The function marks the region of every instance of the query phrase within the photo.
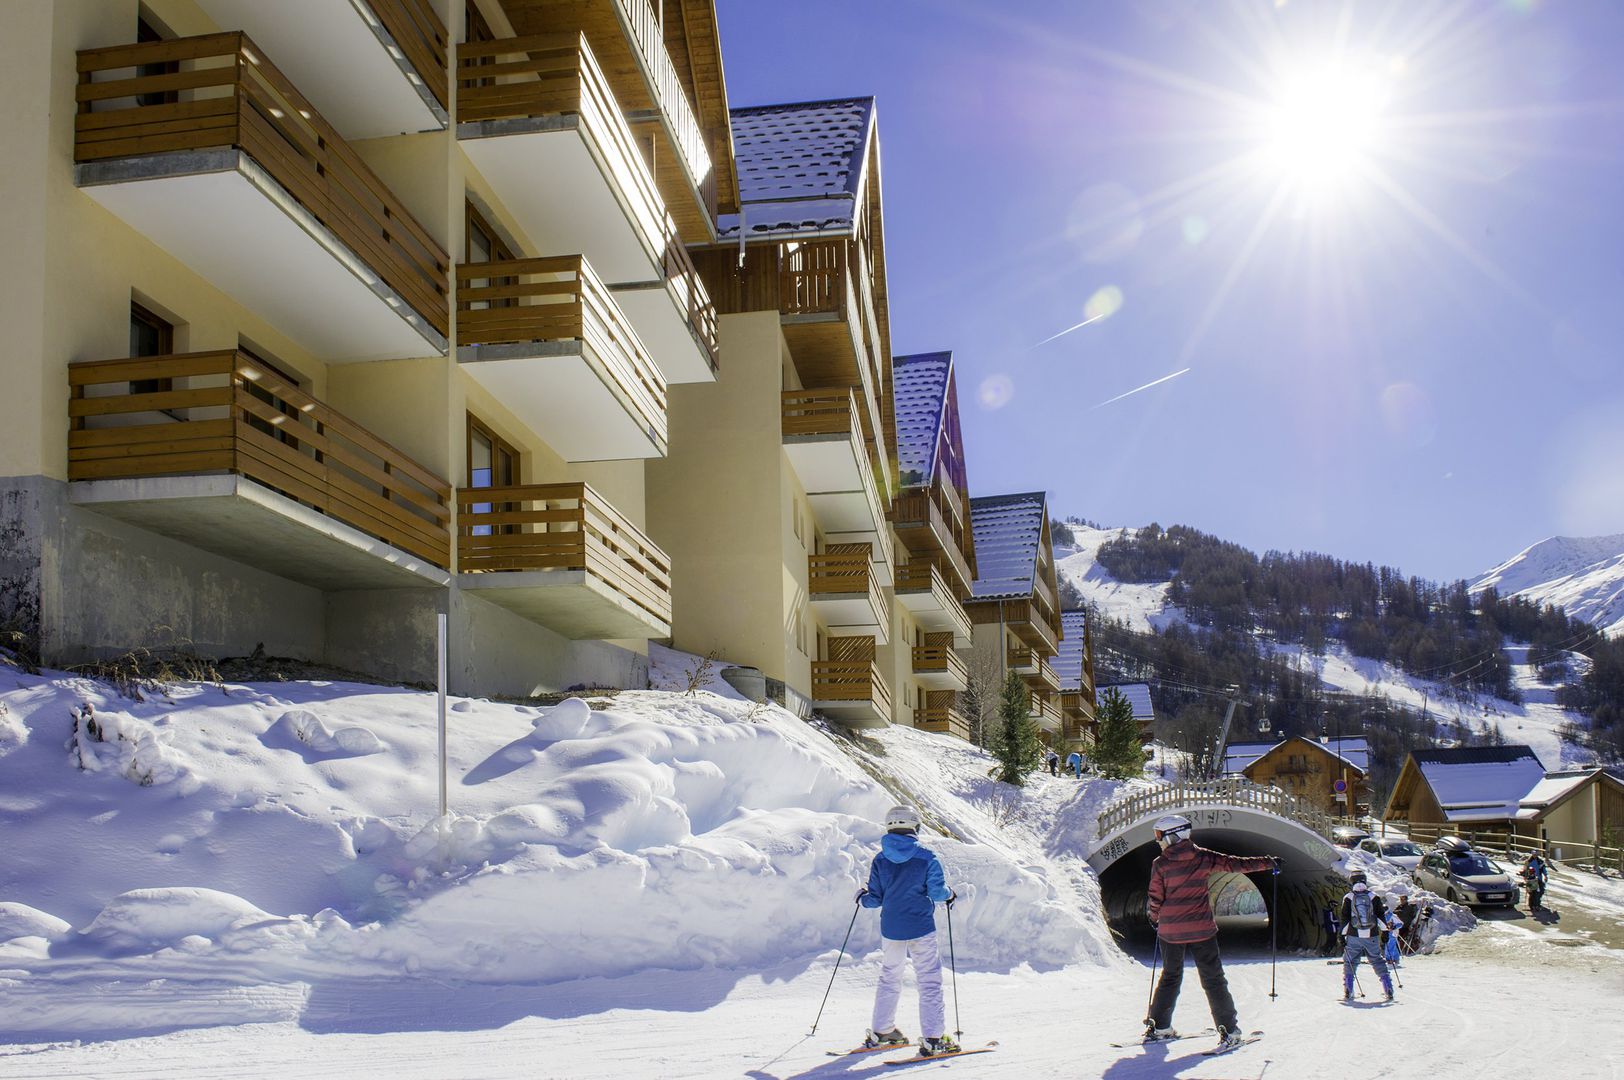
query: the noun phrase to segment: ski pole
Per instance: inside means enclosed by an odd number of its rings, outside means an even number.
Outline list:
[[[831,978],[813,1025],[808,1035],[815,1034],[835,978],[843,956],[845,947],[849,940],[857,915],[860,910],[860,901],[861,893],[854,903],[854,910],[834,968],[831,973]]]
[[[956,980],[956,961],[953,942],[952,921],[951,915],[953,899],[950,898],[946,903],[950,958],[950,970],[952,979],[955,1019],[955,1038],[962,1038],[962,1032],[960,1023],[959,1008]]]
[[[1362,983],[1359,978],[1358,971],[1358,958],[1356,955],[1355,960],[1355,970],[1354,972],[1355,984],[1358,990],[1359,997],[1363,998],[1366,996],[1362,988]]]
[[[1153,955],[1153,961],[1150,976],[1150,989],[1147,995],[1147,1009],[1146,1013],[1147,1019],[1151,1018],[1151,1013],[1156,977],[1156,971],[1159,959],[1159,934],[1154,938]]]
[[[1278,884],[1279,868],[1276,864],[1272,878],[1272,897],[1270,912],[1271,942],[1271,989],[1269,995],[1272,1003],[1277,997],[1276,988],[1276,955],[1278,910]]]

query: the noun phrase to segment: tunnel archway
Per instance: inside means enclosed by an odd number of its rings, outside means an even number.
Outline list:
[[[1098,873],[1105,912],[1110,922],[1127,931],[1148,931],[1147,905],[1151,863],[1159,851],[1154,839],[1154,821],[1168,814],[1178,814],[1192,821],[1196,844],[1235,856],[1277,856],[1282,862],[1277,894],[1269,873],[1245,874],[1262,897],[1281,947],[1318,950],[1328,943],[1321,912],[1340,901],[1347,883],[1337,869],[1338,853],[1319,831],[1276,810],[1292,812],[1295,808],[1278,800],[1284,796],[1257,799],[1254,793],[1184,787],[1137,795],[1113,815],[1111,807],[1101,815],[1101,826],[1112,830],[1100,838],[1087,859]],[[1179,805],[1179,794],[1198,799],[1238,794],[1233,804]]]

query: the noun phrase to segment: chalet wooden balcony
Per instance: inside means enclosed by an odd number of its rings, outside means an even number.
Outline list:
[[[665,378],[649,357],[637,333],[585,259],[576,255],[458,265],[457,357],[468,372],[571,462],[662,457],[667,445],[667,404]]]
[[[1064,690],[1060,696],[1061,710],[1070,722],[1092,725],[1098,721],[1092,691]]]
[[[1052,736],[1058,737],[1062,735],[1065,725],[1056,696],[1034,694],[1031,703],[1032,716],[1041,730],[1047,732]]]
[[[882,418],[886,381],[880,368],[884,361],[866,275],[859,270],[861,259],[857,244],[847,239],[793,242],[780,246],[777,288],[783,330],[804,384],[809,387],[858,387],[864,435],[877,462],[882,493],[888,503],[893,490],[888,453],[880,452],[884,428]]]
[[[1058,632],[1052,620],[1030,599],[1004,600],[966,600],[964,606],[974,624],[997,624],[1001,622],[1027,645],[1043,655],[1052,656],[1060,650]]]
[[[460,589],[511,610],[570,639],[642,639],[671,636],[671,564],[664,552],[595,490],[585,483],[563,483],[459,490],[457,570]]]
[[[834,545],[826,552],[809,555],[808,586],[809,601],[815,613],[834,634],[858,634],[872,636],[882,643],[888,640],[890,621],[889,607],[868,546],[862,544]]]
[[[868,543],[882,582],[888,585],[892,579],[892,550],[890,530],[879,500],[869,452],[862,434],[855,394],[849,387],[783,391],[781,399],[783,448],[803,487],[819,524],[833,543]]]
[[[974,577],[960,538],[967,535],[961,512],[957,529],[948,515],[944,513],[942,504],[951,488],[939,485],[934,492],[919,487],[901,491],[892,502],[890,516],[896,535],[914,556],[928,555],[945,564],[952,573],[951,586],[960,597],[969,595]],[[951,498],[957,500],[957,493],[953,491]]]
[[[968,687],[968,669],[965,662],[951,645],[933,644],[912,647],[912,670],[917,683],[929,690],[947,690],[962,691]]]
[[[812,695],[814,709],[852,726],[884,726],[892,721],[892,706],[890,694],[876,663],[872,659],[812,660]]]
[[[219,26],[243,30],[284,61],[286,74],[311,97],[341,134],[356,140],[446,128],[449,118],[448,34],[432,0],[351,0],[345,3],[315,0],[197,0],[198,6]]]
[[[524,233],[547,244],[547,254],[582,253],[608,283],[660,282],[666,273],[668,246],[676,231],[643,156],[585,36],[577,33],[533,35],[458,45],[457,53],[457,134],[464,153],[491,184]]]
[[[76,181],[85,193],[163,249],[329,363],[443,354],[449,330],[449,262],[446,253],[296,87],[244,33],[236,32],[79,51],[75,151]]]
[[[646,0],[501,0],[516,33],[523,35],[570,33],[584,36],[606,73],[610,89],[637,137],[651,141],[655,180],[687,243],[714,242],[718,197],[717,180],[705,135],[667,49],[657,4]],[[665,18],[678,18],[678,13],[668,5]]]
[[[1008,650],[1007,663],[1007,668],[1009,672],[1023,676],[1037,675],[1042,658],[1030,648],[1020,647],[1013,647]]]
[[[919,625],[932,632],[951,632],[956,648],[967,648],[971,645],[973,627],[960,601],[940,568],[928,559],[916,557],[896,569],[895,595],[898,603],[908,610]]]
[[[950,691],[933,691],[926,694],[926,703],[914,710],[914,726],[919,729],[953,735],[966,741],[970,740],[971,734],[968,719],[957,703],[957,693]]]
[[[327,590],[443,586],[450,578],[450,485],[380,438],[240,351],[221,351],[70,364],[68,472],[70,502],[283,577]]]
[[[667,240],[663,273],[658,280],[611,285],[611,291],[650,350],[669,383],[712,382],[718,374],[720,351],[717,311],[680,236],[673,235]]]
[[[1038,691],[1051,694],[1058,694],[1060,690],[1060,681],[1048,659],[1032,650],[1014,650],[1026,654],[1026,666],[1022,670],[1023,677],[1029,686]]]

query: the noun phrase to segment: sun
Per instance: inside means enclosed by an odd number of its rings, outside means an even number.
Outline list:
[[[1304,67],[1282,78],[1265,111],[1261,128],[1261,154],[1271,171],[1301,194],[1311,196],[1345,192],[1367,172],[1365,166],[1382,148],[1387,91],[1386,81],[1379,72],[1359,70],[1335,63]]]

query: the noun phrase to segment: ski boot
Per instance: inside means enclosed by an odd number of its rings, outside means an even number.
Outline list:
[[[919,1056],[924,1057],[931,1057],[940,1054],[952,1054],[960,1052],[962,1048],[953,1037],[946,1035],[938,1037],[929,1037],[922,1039],[919,1049]]]
[[[1178,1032],[1171,1027],[1161,1028],[1156,1027],[1153,1021],[1147,1019],[1145,1032],[1142,1041],[1146,1043],[1175,1040],[1180,1037]]]
[[[1219,1034],[1219,1042],[1214,1051],[1222,1051],[1231,1050],[1242,1045],[1242,1034],[1237,1031],[1230,1031],[1221,1027],[1217,1030]]]
[[[1393,990],[1389,989],[1384,992],[1384,1002],[1389,1004],[1395,1001]]]
[[[864,1048],[873,1049],[889,1046],[907,1045],[908,1037],[898,1029],[894,1028],[887,1032],[868,1031],[862,1044]]]

